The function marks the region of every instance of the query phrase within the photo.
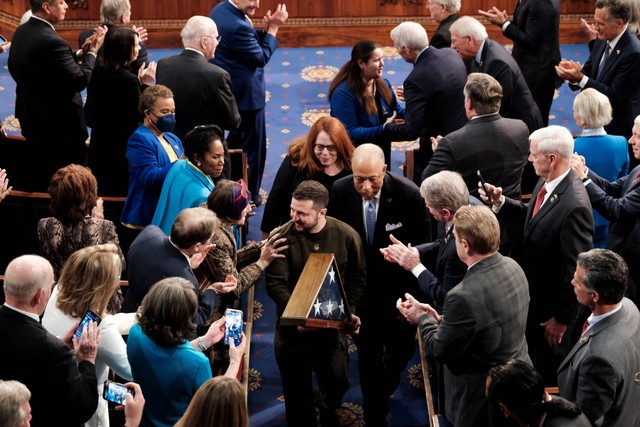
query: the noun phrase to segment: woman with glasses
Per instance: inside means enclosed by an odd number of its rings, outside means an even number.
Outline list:
[[[324,117],[317,120],[311,128],[307,136],[296,139],[290,144],[288,152],[277,173],[265,206],[261,227],[264,240],[273,229],[289,221],[291,197],[294,190],[302,181],[312,179],[321,183],[330,191],[334,181],[351,174],[351,158],[354,148],[344,125],[338,119],[331,117]]]
[[[351,59],[344,64],[331,83],[329,91],[329,98],[332,116],[338,118],[345,126],[352,141],[355,146],[365,143],[374,143],[383,149],[386,164],[390,166],[391,154],[391,144],[392,138],[384,130],[385,125],[404,115],[404,107],[399,105],[391,86],[390,82],[382,77],[382,72],[384,67],[383,54],[380,46],[370,40],[362,40],[355,45],[351,53]]]
[[[234,282],[238,283],[235,289],[225,288],[226,293],[218,291],[218,310],[211,315],[210,323],[221,317],[226,309],[240,307],[240,295],[256,283],[261,277],[263,272],[274,259],[284,256],[279,254],[289,246],[281,246],[285,241],[276,234],[259,243],[252,243],[238,249],[238,237],[235,231],[244,226],[247,216],[252,209],[246,184],[241,179],[238,183],[221,178],[209,196],[206,204],[207,208],[215,213],[222,223],[216,230],[210,242],[216,245],[207,253],[203,262],[195,271],[201,289],[205,289],[217,282]],[[224,372],[229,362],[228,347],[222,342],[213,346],[209,354],[214,375]],[[247,260],[242,267],[238,265],[238,259]],[[257,258],[256,262],[247,263]]]
[[[214,182],[222,175],[225,164],[225,145],[223,132],[217,125],[203,125],[194,128],[186,134],[184,142],[184,153],[187,159],[181,159],[174,163],[165,179],[153,219],[151,223],[158,226],[169,236],[174,220],[182,209],[199,206],[204,203],[215,187]]]

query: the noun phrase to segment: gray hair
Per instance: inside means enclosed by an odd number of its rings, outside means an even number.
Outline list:
[[[631,7],[628,0],[596,0],[595,5],[595,9],[607,9],[607,15],[609,20],[614,20],[621,19],[626,25],[631,19]]]
[[[5,271],[4,288],[5,293],[22,302],[27,302],[35,295],[38,290],[53,285],[53,270],[49,261],[42,257],[35,255],[23,255],[12,260],[7,267]]]
[[[603,249],[593,249],[586,252],[580,253],[577,260],[577,265],[585,270],[583,278],[583,283],[589,291],[598,293],[601,299],[604,304],[618,304],[622,299],[627,286],[628,274],[628,266],[622,257],[611,250]]]
[[[451,13],[458,13],[461,7],[461,0],[434,0],[434,3],[441,5],[444,5],[446,10]]]
[[[30,401],[31,395],[29,390],[25,385],[18,381],[13,380],[7,381],[0,380],[0,426],[6,426],[11,427],[23,424],[27,415],[21,406]]]
[[[432,208],[438,210],[447,209],[454,213],[461,207],[469,204],[469,194],[468,189],[464,180],[458,172],[450,171],[441,171],[423,180],[420,189],[420,194],[426,200]]]
[[[385,162],[384,153],[380,147],[374,144],[370,143],[366,143],[358,146],[354,151],[351,157],[351,161],[352,165],[358,163],[367,162],[377,162],[384,166]]]
[[[187,22],[181,31],[180,35],[182,39],[183,47],[194,47],[199,48],[198,41],[205,36],[210,36],[213,31],[218,29],[215,23],[210,17],[196,15],[191,17]]]
[[[640,115],[638,115],[634,120],[634,125],[640,125]]]
[[[100,8],[100,22],[103,23],[116,24],[120,24],[121,21],[121,17],[131,12],[131,5],[129,0],[102,0]]]
[[[534,140],[538,143],[538,148],[541,153],[547,154],[553,152],[558,154],[562,158],[569,160],[574,150],[574,140],[570,132],[564,127],[556,125],[552,125],[547,127],[536,130],[530,135],[529,140],[530,142]]]
[[[429,44],[427,33],[423,26],[415,22],[408,21],[402,23],[397,26],[390,32],[390,36],[396,46],[405,46],[412,51],[419,52],[426,48]]]
[[[592,88],[587,88],[578,94],[574,99],[573,108],[574,113],[582,120],[584,129],[594,129],[602,127],[610,123],[612,119],[612,107],[609,99],[607,96]]]
[[[457,33],[461,37],[465,37],[469,36],[478,41],[482,41],[488,38],[488,34],[485,26],[476,19],[472,17],[468,16],[462,16],[451,25],[450,30],[451,33]]]

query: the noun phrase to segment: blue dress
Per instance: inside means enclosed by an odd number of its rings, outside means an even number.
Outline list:
[[[126,154],[129,170],[129,183],[127,196],[121,217],[122,223],[143,227],[151,223],[157,204],[164,180],[172,165],[170,159],[161,143],[151,130],[145,126],[141,124],[131,136],[128,141]],[[183,147],[179,138],[172,133],[166,132],[162,134],[170,144],[179,159],[183,153]]]
[[[214,184],[211,178],[205,174],[196,167],[187,159],[183,159],[174,163],[165,179],[152,222],[152,224],[161,228],[166,235],[170,235],[171,228],[175,219],[182,209],[200,206],[208,197],[214,188]]]
[[[163,347],[158,345],[143,332],[140,326],[136,324],[131,328],[127,341],[127,353],[134,380],[141,386],[145,397],[145,405],[140,427],[152,426],[156,427],[161,426],[171,427],[183,416],[193,396],[201,385],[212,377],[209,360],[202,353],[198,352],[186,341],[174,347]]]
[[[586,164],[589,169],[593,170],[596,174],[610,182],[614,182],[619,178],[627,175],[627,171],[629,164],[629,159],[627,147],[627,140],[621,136],[608,135],[603,131],[591,130],[585,132],[574,140],[574,151],[585,157]],[[609,222],[600,214],[593,210],[595,230],[593,241],[595,248],[605,248],[608,232]]]

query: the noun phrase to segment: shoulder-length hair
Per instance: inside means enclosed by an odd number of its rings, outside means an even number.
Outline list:
[[[52,177],[48,188],[48,192],[51,198],[49,207],[54,217],[64,223],[81,222],[85,216],[90,214],[97,201],[97,181],[95,177],[88,168],[75,164],[71,164],[57,170]]]
[[[366,85],[362,77],[362,71],[359,65],[359,61],[366,63],[371,59],[374,50],[381,47],[371,40],[362,40],[353,47],[351,54],[351,59],[344,64],[332,81],[329,90],[329,100],[330,100],[337,86],[345,80],[347,80],[349,86],[366,110],[369,115],[377,113],[378,111],[374,97],[367,89]],[[375,83],[376,89],[381,95],[387,104],[391,104],[393,97],[392,93],[385,81],[381,78],[376,78]]]
[[[312,177],[322,172],[324,168],[315,154],[313,147],[320,132],[324,131],[330,138],[337,150],[337,161],[342,163],[343,168],[351,171],[351,157],[355,148],[349,137],[346,129],[340,120],[327,116],[319,119],[313,124],[307,136],[294,141],[289,148],[289,154],[293,165],[308,176]]]
[[[132,54],[135,46],[138,35],[132,28],[121,26],[112,26],[105,35],[104,43],[102,47],[102,54],[100,57],[101,64],[108,70],[115,71],[128,65],[131,61]]]
[[[118,288],[122,267],[118,249],[116,245],[111,243],[86,247],[74,252],[65,263],[58,282],[58,294],[57,307],[66,315],[77,318],[83,316],[86,311],[90,309],[102,317],[107,310],[107,305]]]
[[[143,332],[159,346],[172,347],[184,343],[196,329],[193,319],[198,307],[198,302],[193,284],[189,281],[180,277],[169,277],[156,283],[143,299],[137,317]]]
[[[243,427],[249,426],[245,392],[237,379],[224,376],[217,376],[207,381],[201,386],[193,397],[184,415],[174,427],[208,426]]]

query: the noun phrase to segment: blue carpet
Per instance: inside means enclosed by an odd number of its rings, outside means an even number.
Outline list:
[[[275,53],[266,69],[267,89],[267,115],[268,157],[262,186],[263,199],[267,196],[280,163],[287,150],[287,144],[296,137],[306,134],[312,123],[320,117],[329,113],[327,94],[330,81],[338,70],[350,56],[350,48],[282,48]],[[254,328],[251,351],[249,407],[252,427],[284,426],[284,403],[281,396],[281,386],[273,349],[274,307],[266,293],[263,280],[256,288],[254,316]],[[389,420],[391,426],[428,426],[428,419],[418,355],[417,352],[392,399]],[[357,371],[357,352],[352,344],[349,370],[352,386],[345,396],[341,414],[341,421],[343,426],[362,426],[362,402]],[[6,68],[8,54],[0,55],[0,115],[4,123],[14,123],[15,85]],[[564,84],[559,90],[552,106],[550,123],[564,125],[574,133],[578,130],[573,120],[572,105],[574,94]],[[400,86],[412,67],[398,56],[394,48],[384,48],[385,60],[384,76],[395,86]],[[571,59],[584,63],[589,56],[586,45],[562,45],[562,58]],[[400,173],[405,150],[414,144],[410,142],[393,144],[391,171]],[[250,240],[259,240],[262,206],[255,217],[251,219]],[[178,50],[156,50],[149,51],[150,60],[157,60],[166,56],[177,54]],[[0,159],[0,168],[4,160]]]

